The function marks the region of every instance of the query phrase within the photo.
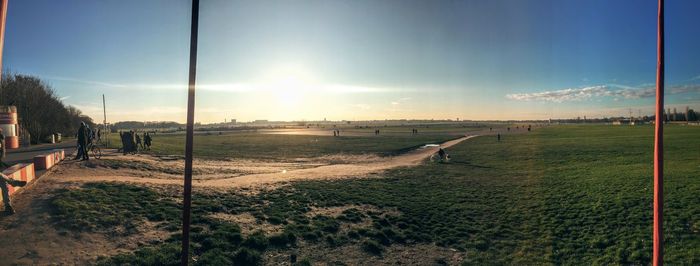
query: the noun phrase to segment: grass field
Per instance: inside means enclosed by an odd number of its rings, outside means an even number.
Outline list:
[[[370,256],[382,256],[390,246],[431,243],[465,252],[465,264],[649,264],[651,253],[653,127],[559,126],[540,129],[528,134],[506,136],[502,142],[496,142],[494,137],[480,137],[461,143],[450,150],[453,160],[446,164],[428,163],[417,167],[396,169],[382,174],[385,178],[374,178],[300,182],[254,195],[240,193],[236,191],[218,192],[196,190],[193,199],[193,255],[201,265],[241,263],[260,263],[265,252],[297,252],[307,245],[330,250],[349,245],[358,245]],[[145,221],[160,222],[160,227],[174,233],[168,241],[102,260],[104,264],[125,263],[178,264],[180,210],[173,190],[148,188],[116,183],[85,184],[81,190],[65,190],[54,197],[55,217],[58,227],[113,233],[119,224],[134,228]],[[700,265],[700,128],[676,126],[666,128],[666,177],[665,212],[666,262],[670,264]],[[238,225],[211,218],[214,213],[240,214],[249,213],[261,223],[280,226],[284,230],[274,234],[255,233],[245,236]],[[343,148],[327,147],[336,139],[325,140],[313,152],[361,151],[365,149],[381,153],[415,145],[411,140],[397,146],[384,143],[362,144],[352,138],[341,140]],[[287,139],[274,139],[258,143],[289,145],[288,150],[300,149],[289,143],[305,144],[315,137]],[[307,215],[315,208],[343,207],[341,215]],[[198,146],[200,155],[218,156],[216,152],[209,153],[205,147],[224,145],[213,135],[206,145]],[[264,147],[269,156],[274,156],[273,147]],[[224,156],[239,156],[238,151],[231,151]],[[447,258],[436,258],[434,263],[443,263]],[[309,257],[302,262],[314,262],[315,258]],[[126,235],[132,231],[118,230]]]
[[[384,136],[350,137],[317,136],[305,135],[286,135],[243,133],[211,135],[195,135],[194,140],[195,145],[194,154],[195,158],[218,159],[236,158],[241,159],[256,159],[278,161],[289,161],[298,158],[316,157],[340,153],[345,154],[367,154],[390,155],[401,153],[410,150],[427,143],[439,143],[458,137],[450,135]],[[167,155],[184,156],[185,137],[183,134],[154,135],[152,150],[147,152],[158,155]],[[122,146],[118,134],[111,134],[110,138],[111,148],[117,148]]]

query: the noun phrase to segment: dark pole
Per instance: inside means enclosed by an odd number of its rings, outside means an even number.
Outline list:
[[[198,27],[199,0],[192,0],[191,30],[190,43],[189,81],[188,86],[187,124],[186,131],[185,169],[184,172],[184,189],[182,225],[182,242],[181,265],[188,265],[189,259],[189,240],[191,204],[193,147],[193,132],[195,105],[195,89],[196,73],[197,51]]]
[[[654,205],[653,228],[653,266],[663,266],[663,210],[663,135],[664,93],[664,0],[658,0],[657,56],[656,98],[655,136],[654,167]]]

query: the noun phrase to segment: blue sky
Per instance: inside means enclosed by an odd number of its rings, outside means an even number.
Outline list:
[[[656,52],[656,0],[579,1],[497,1],[249,1],[203,0],[201,4],[197,105],[197,122],[215,122],[230,118],[284,120],[420,118],[507,119],[624,115],[631,109],[652,113]],[[87,1],[22,0],[9,3],[3,66],[13,72],[36,75],[46,80],[67,104],[75,105],[95,118],[101,117],[101,94],[107,95],[108,121],[129,120],[185,120],[190,1],[168,0],[115,0]],[[700,108],[700,29],[700,1],[667,1],[667,103],[672,107]]]

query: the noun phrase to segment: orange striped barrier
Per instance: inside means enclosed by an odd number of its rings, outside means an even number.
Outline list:
[[[24,164],[26,163],[21,163],[12,166],[2,171],[3,174],[9,178],[23,181],[30,182],[36,178],[35,173],[34,164],[32,163]],[[8,191],[10,195],[22,189],[22,187],[14,187],[7,184]],[[2,196],[0,193],[0,201],[3,201]]]
[[[59,159],[57,160],[60,161],[64,159],[65,159],[65,153],[64,149],[56,149],[51,152],[54,152],[57,156],[55,157]]]
[[[33,158],[35,166],[37,170],[44,170],[49,169],[58,163],[65,158],[65,152],[61,148],[56,150],[52,150],[49,154],[38,155]]]
[[[45,170],[51,168],[54,164],[54,154],[45,154],[43,155],[38,155],[33,158],[34,163],[37,170]]]

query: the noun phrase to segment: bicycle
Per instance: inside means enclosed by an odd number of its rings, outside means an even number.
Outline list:
[[[97,159],[100,159],[102,155],[102,150],[100,146],[101,142],[99,139],[97,142],[92,142],[88,144],[88,148],[87,150],[90,154],[92,156]]]

